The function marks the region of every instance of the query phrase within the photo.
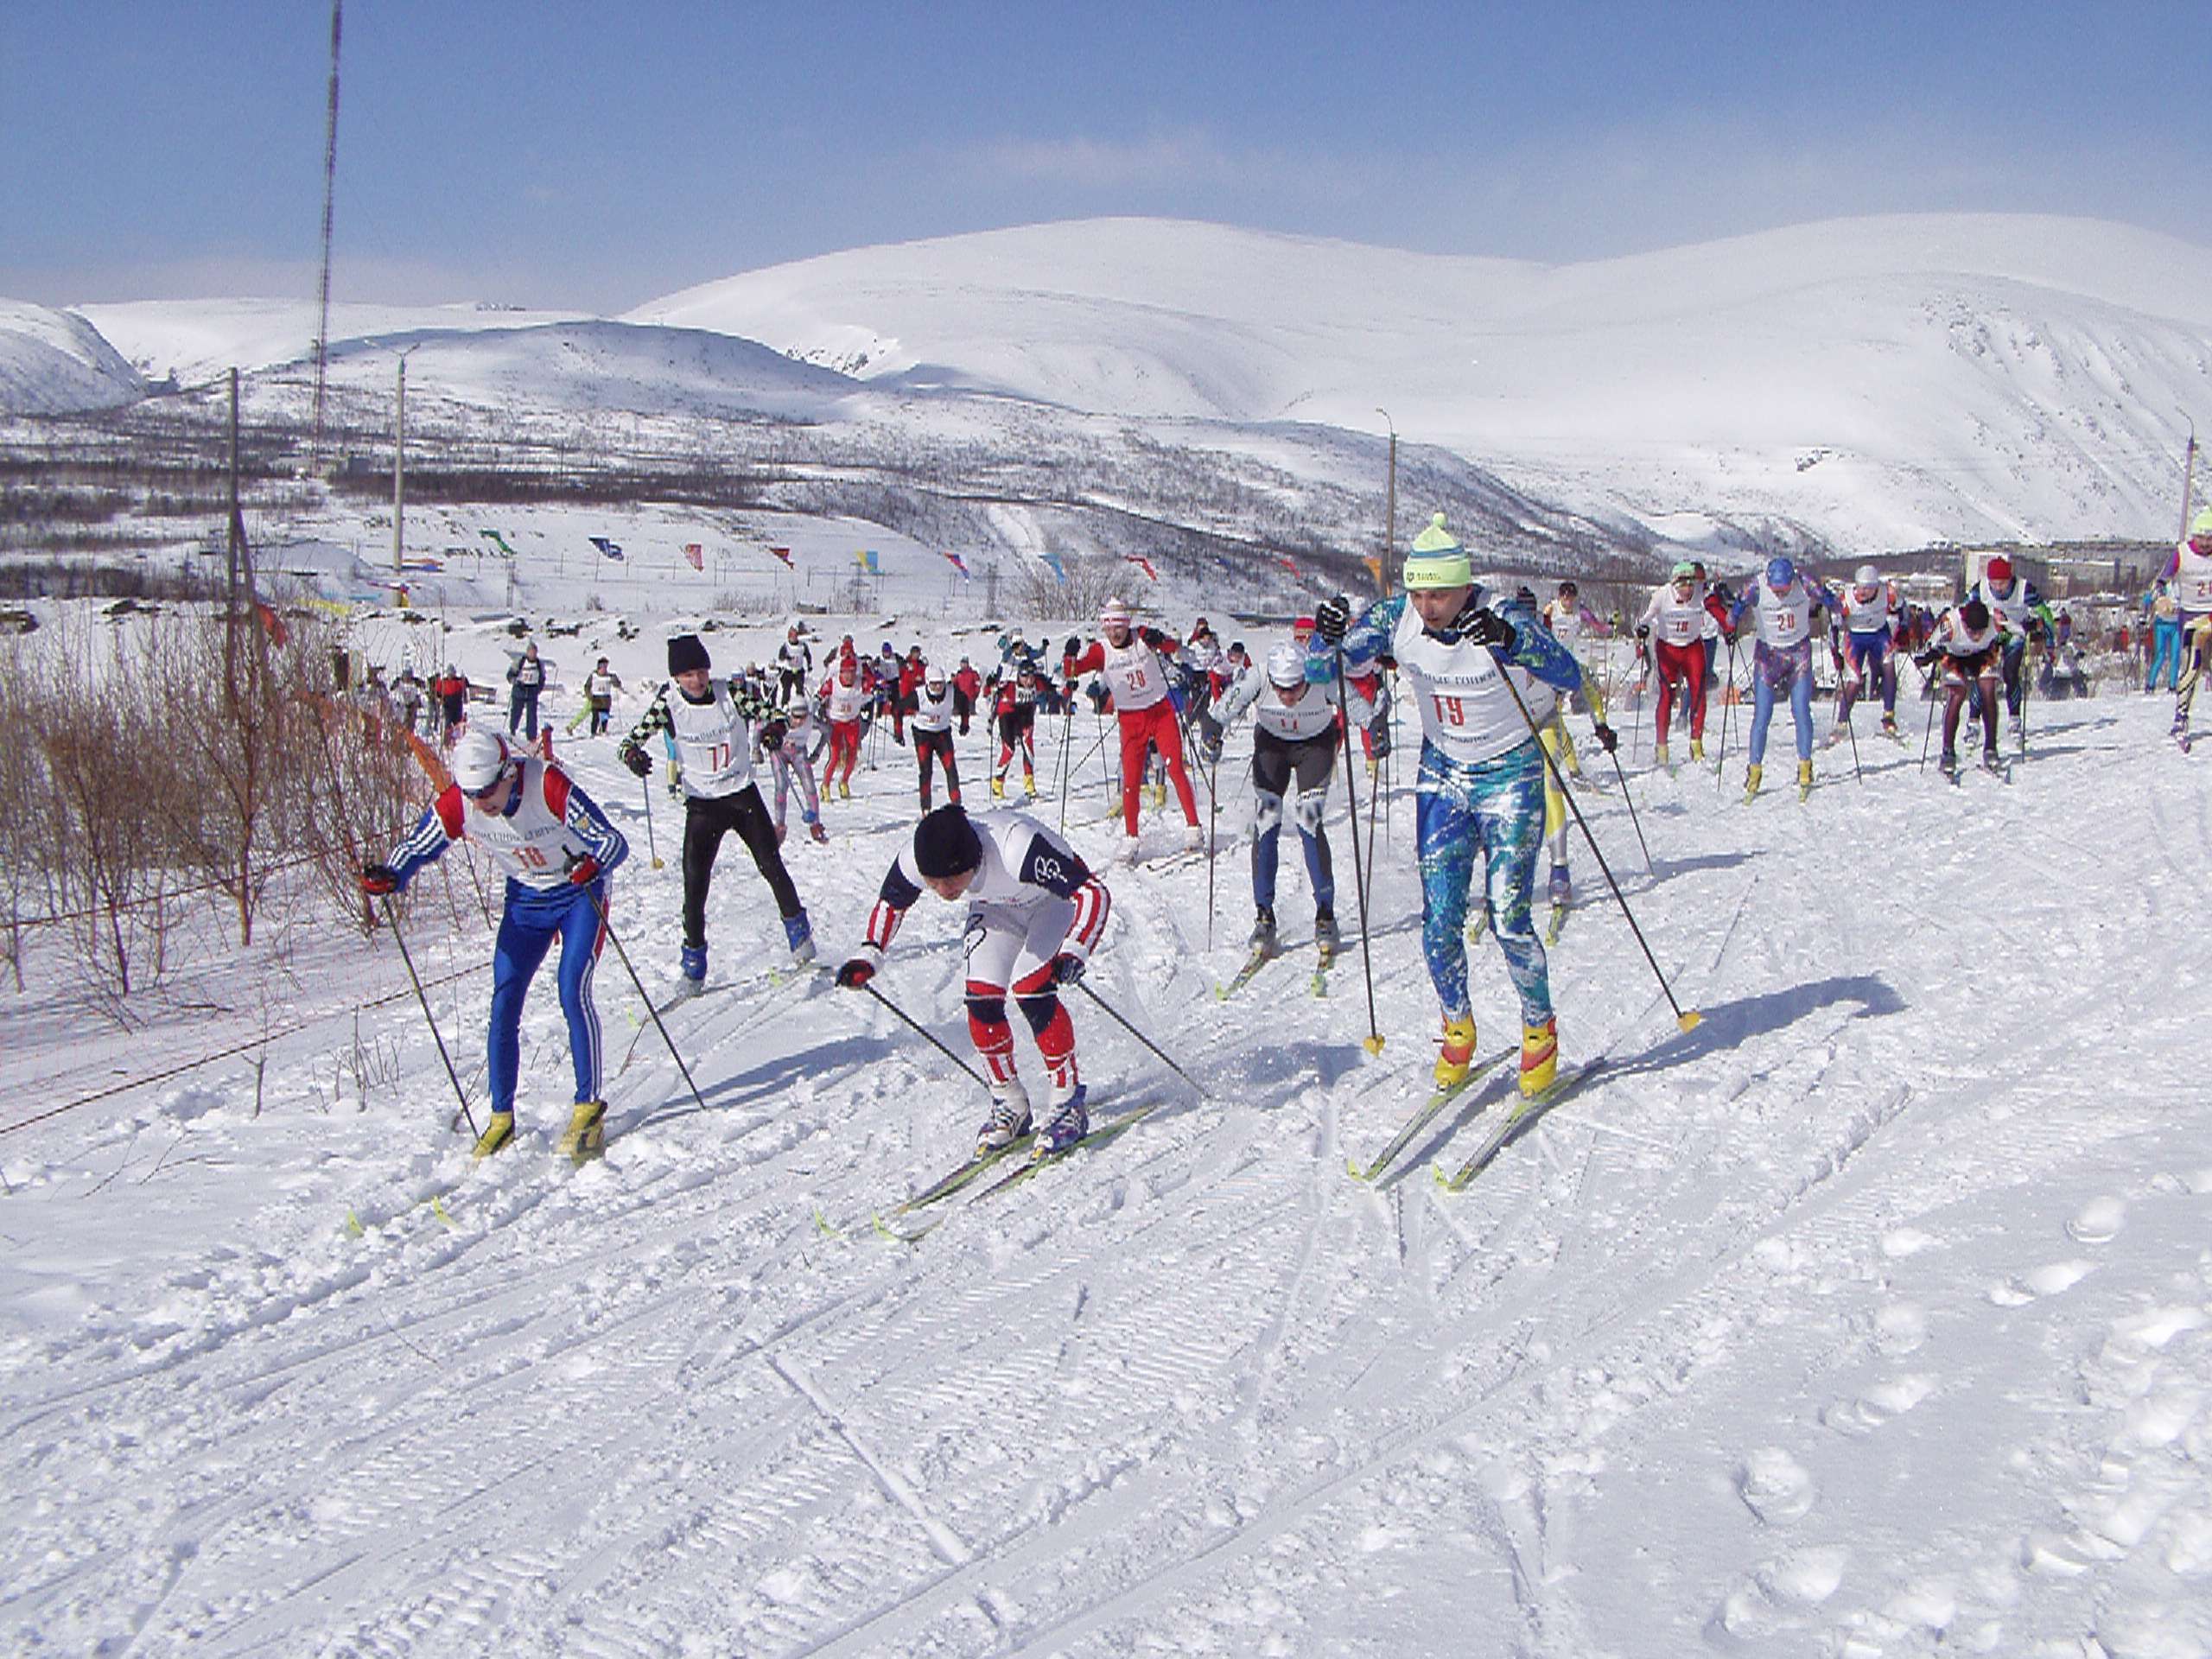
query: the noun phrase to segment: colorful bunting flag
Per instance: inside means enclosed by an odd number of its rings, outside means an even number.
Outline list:
[[[1056,553],[1047,551],[1039,556],[1053,575],[1057,582],[1065,584],[1067,577],[1061,556]]]
[[[621,561],[626,556],[620,546],[605,537],[594,536],[588,538],[595,548],[609,559]]]
[[[877,550],[857,550],[855,555],[857,565],[868,575],[881,575]]]
[[[787,568],[794,569],[792,558],[792,550],[787,546],[769,546],[766,550],[777,558]]]
[[[1125,561],[1136,565],[1149,580],[1156,582],[1158,579],[1155,569],[1148,559],[1141,556],[1124,556]]]
[[[499,532],[490,529],[480,529],[480,537],[493,543],[497,552],[500,556],[513,558],[518,556],[515,550],[506,543]]]
[[[942,555],[964,579],[973,580],[971,575],[961,556],[954,553],[947,551]]]
[[[683,550],[686,558],[695,570],[703,572],[703,552],[702,544],[695,543],[684,544]]]

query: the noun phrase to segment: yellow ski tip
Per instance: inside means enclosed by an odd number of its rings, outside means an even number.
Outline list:
[[[355,1211],[349,1207],[346,1222],[346,1230],[352,1236],[358,1238],[365,1236],[365,1230]]]
[[[1382,1051],[1386,1040],[1381,1033],[1373,1033],[1363,1040],[1363,1046],[1366,1052],[1371,1055],[1379,1055]]]
[[[1369,1178],[1367,1173],[1354,1159],[1347,1157],[1345,1162],[1346,1171],[1351,1179],[1365,1185]]]
[[[435,1217],[449,1229],[455,1229],[459,1224],[448,1212],[444,1205],[442,1195],[432,1198],[431,1209]]]
[[[1683,1032],[1687,1033],[1694,1029],[1701,1023],[1702,1016],[1697,1010],[1693,1009],[1681,1012],[1678,1018],[1678,1027]]]

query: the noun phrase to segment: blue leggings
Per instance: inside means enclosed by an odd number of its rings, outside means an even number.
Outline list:
[[[2165,675],[2168,690],[2177,690],[2181,664],[2181,630],[2178,621],[2154,621],[2152,631],[2155,654],[2145,686],[2145,691],[2155,690],[2162,672]]]
[[[1752,666],[1753,705],[1748,761],[1754,766],[1762,765],[1777,690],[1786,684],[1795,725],[1796,755],[1801,761],[1811,760],[1813,741],[1811,707],[1812,664],[1810,637],[1789,647],[1775,648],[1761,641],[1755,648]]]
[[[1490,923],[1520,999],[1523,1024],[1537,1027],[1551,1018],[1547,959],[1532,920],[1533,873],[1545,823],[1544,760],[1534,739],[1478,766],[1455,762],[1424,742],[1417,780],[1417,846],[1424,898],[1422,942],[1427,963],[1446,1020],[1471,1016],[1465,930],[1477,854],[1484,858],[1484,894]]]
[[[487,1055],[493,1110],[512,1112],[519,1066],[519,1020],[527,989],[556,935],[562,946],[557,975],[561,1003],[568,1024],[578,1103],[601,1098],[601,1034],[590,987],[604,930],[594,900],[605,904],[604,880],[583,887],[565,885],[548,891],[509,881],[505,906],[495,946]]]
[[[1845,648],[1846,660],[1857,667],[1862,678],[1857,688],[1847,682],[1838,689],[1838,721],[1847,721],[1853,703],[1870,685],[1879,687],[1885,715],[1894,716],[1897,686],[1897,675],[1890,630],[1886,626],[1870,633],[1847,633]]]

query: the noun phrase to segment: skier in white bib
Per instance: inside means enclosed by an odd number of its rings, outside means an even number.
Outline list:
[[[1474,581],[1469,556],[1437,513],[1416,539],[1402,571],[1404,592],[1371,604],[1354,620],[1349,599],[1333,598],[1316,611],[1316,631],[1330,646],[1341,646],[1349,664],[1392,656],[1421,709],[1423,741],[1416,784],[1418,853],[1424,894],[1423,949],[1441,1007],[1445,1036],[1434,1073],[1439,1087],[1454,1087],[1467,1077],[1478,1042],[1467,982],[1465,917],[1477,860],[1484,861],[1484,902],[1519,999],[1522,1027],[1521,1088],[1530,1097],[1548,1090],[1556,1077],[1558,1039],[1545,955],[1530,912],[1535,861],[1544,832],[1546,760],[1529,721],[1541,728],[1560,695],[1580,683],[1580,667],[1526,607],[1498,598]]]
[[[604,938],[608,876],[627,856],[626,841],[556,764],[512,752],[504,738],[486,730],[464,734],[451,752],[451,781],[384,863],[364,866],[361,885],[369,894],[394,894],[464,836],[481,847],[506,877],[504,909],[494,948],[493,993],[486,1052],[493,1112],[474,1149],[479,1158],[495,1153],[512,1138],[520,1057],[519,1018],[528,988],[556,937],[562,942],[557,978],[575,1074],[575,1106],[558,1148],[579,1163],[598,1154],[604,1140],[601,1029],[592,995],[592,975]]]
[[[1835,600],[1822,588],[1801,575],[1789,558],[1777,556],[1769,563],[1762,577],[1752,580],[1732,608],[1727,626],[1732,635],[1748,613],[1753,618],[1756,637],[1751,671],[1753,703],[1749,735],[1749,766],[1745,801],[1751,802],[1761,791],[1763,761],[1777,693],[1788,695],[1793,716],[1801,798],[1812,788],[1814,736],[1810,700],[1813,677],[1811,620],[1815,607],[1835,612]]]
[[[1315,938],[1325,963],[1338,948],[1332,850],[1322,821],[1339,744],[1339,702],[1331,665],[1288,642],[1269,651],[1264,674],[1245,677],[1212,712],[1199,715],[1198,739],[1205,760],[1217,759],[1224,736],[1248,707],[1255,712],[1252,769],[1255,804],[1252,880],[1256,917],[1249,947],[1272,957],[1278,946],[1274,906],[1280,838],[1287,798],[1300,836],[1316,909]],[[1372,705],[1351,691],[1354,724],[1369,718]]]
[[[735,681],[713,679],[708,652],[696,634],[682,634],[669,639],[668,661],[671,679],[618,747],[618,757],[639,778],[649,775],[652,764],[645,747],[654,736],[662,736],[672,766],[670,791],[684,803],[683,928],[679,992],[690,995],[703,988],[708,961],[704,908],[715,856],[725,834],[734,831],[745,844],[775,898],[793,959],[803,965],[815,956],[808,918],[781,857],[774,826],[751,774],[755,735],[763,751],[779,748],[786,736],[785,724],[768,701],[742,690]]]
[[[924,817],[887,874],[868,923],[865,943],[838,970],[837,983],[849,988],[864,988],[878,971],[904,916],[925,889],[947,900],[967,899],[965,989],[970,1037],[988,1071],[993,1105],[978,1139],[978,1155],[1004,1148],[1032,1128],[1030,1100],[1017,1071],[1006,1001],[1010,993],[1034,1037],[1050,1078],[1049,1106],[1032,1149],[1039,1157],[1067,1150],[1087,1134],[1086,1090],[1077,1067],[1075,1033],[1058,990],[1078,979],[1103,936],[1111,896],[1071,846],[1042,823],[1021,812],[1001,809],[970,818],[959,805],[944,805]]]

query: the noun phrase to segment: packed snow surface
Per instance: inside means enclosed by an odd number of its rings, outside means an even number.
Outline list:
[[[1220,766],[1218,861],[1109,870],[1115,914],[1086,985],[1196,1076],[1190,1090],[1085,995],[1071,998],[1096,1121],[1155,1107],[1130,1133],[988,1200],[953,1199],[920,1243],[886,1240],[870,1219],[966,1155],[982,1093],[870,1000],[789,976],[771,899],[733,840],[710,896],[711,991],[667,1018],[703,1098],[692,1098],[613,949],[598,969],[613,1128],[604,1161],[574,1172],[550,1150],[568,1107],[568,1057],[549,974],[526,1010],[520,1144],[479,1168],[391,941],[323,940],[280,979],[234,972],[116,1043],[34,992],[10,1009],[10,1123],[151,1067],[253,1038],[266,1014],[321,1022],[272,1042],[258,1105],[249,1054],[0,1137],[0,1647],[23,1653],[1611,1656],[1986,1653],[2159,1659],[2212,1650],[2212,1134],[2202,1085],[2207,765],[2165,741],[2166,697],[2037,704],[2014,779],[1920,770],[1923,705],[1906,693],[1907,741],[1822,750],[1818,789],[1740,804],[1741,709],[1727,778],[1651,766],[1648,715],[1618,711],[1648,868],[1618,777],[1586,736],[1582,803],[1674,993],[1704,1020],[1681,1032],[1586,846],[1573,854],[1578,901],[1550,957],[1565,1052],[1609,1062],[1455,1197],[1432,1180],[1512,1099],[1493,1074],[1369,1191],[1346,1176],[1422,1097],[1436,1011],[1420,957],[1407,747],[1370,830],[1370,782],[1357,776],[1382,1054],[1372,1058],[1357,943],[1314,996],[1301,862],[1286,848],[1279,904],[1290,954],[1223,1002],[1249,922],[1248,734]],[[830,961],[849,950],[916,808],[910,755],[884,736],[822,848],[793,836],[785,851]],[[678,812],[616,767],[608,741],[562,739],[562,753],[632,839],[612,911],[622,949],[658,995],[676,969]],[[410,938],[480,1112],[487,938],[454,926],[434,871]],[[1116,840],[1090,714],[1041,726],[1038,814],[1103,861]],[[963,1054],[958,912],[925,898],[878,985]],[[546,644],[563,675],[606,649],[640,709],[661,646],[608,633]],[[1487,940],[1471,953],[1484,1052],[1516,1037],[1502,963]],[[496,679],[510,640],[461,626],[451,648],[474,678]],[[1342,779],[1332,830],[1348,935],[1358,930]],[[719,666],[764,655],[781,628],[710,635]],[[913,635],[938,653],[989,649],[939,619]],[[976,734],[958,746],[971,805],[988,758]],[[1148,855],[1179,843],[1173,808],[1146,824]]]

